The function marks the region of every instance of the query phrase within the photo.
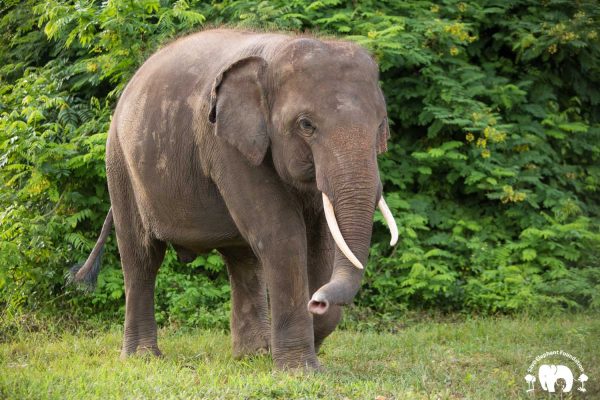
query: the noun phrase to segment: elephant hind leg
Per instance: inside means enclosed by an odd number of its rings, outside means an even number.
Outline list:
[[[125,325],[123,344],[121,354],[122,358],[135,353],[148,353],[157,356],[161,355],[157,342],[157,326],[154,311],[154,293],[157,271],[164,257],[166,246],[163,242],[155,240],[143,248],[130,241],[125,241],[124,246],[119,245],[119,249],[126,246],[127,250],[120,250],[124,273],[126,300]]]
[[[262,266],[250,248],[244,247],[238,247],[219,250],[227,266],[231,286],[232,300],[231,322],[230,322],[233,350],[233,356],[237,358],[269,352],[270,334],[270,328],[268,318],[268,310],[266,286],[263,277]]]
[[[137,352],[157,355],[161,354],[157,344],[157,328],[154,312],[154,290],[157,273],[166,251],[166,243],[157,240],[154,236],[144,225],[136,202],[133,188],[127,173],[127,167],[117,137],[112,130],[107,145],[107,177],[113,212],[114,224],[124,277],[126,304],[124,337],[121,355],[122,358]]]
[[[154,311],[154,294],[156,277],[166,251],[166,243],[153,238],[144,230],[137,213],[124,206],[114,210],[114,214],[118,245],[124,277],[126,302],[124,337],[121,355],[122,358],[135,353],[147,353],[159,356],[162,355],[157,344],[157,327]]]

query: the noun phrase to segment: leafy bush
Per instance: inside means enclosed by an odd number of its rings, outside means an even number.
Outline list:
[[[36,309],[115,317],[122,312],[124,292],[114,237],[109,241],[97,290],[87,298],[64,286],[63,275],[70,265],[87,258],[109,205],[104,172],[104,146],[111,113],[125,84],[145,58],[163,43],[180,34],[219,24],[333,34],[358,42],[370,50],[379,63],[392,129],[392,143],[380,162],[388,204],[395,213],[401,233],[400,243],[391,250],[379,215],[366,279],[356,303],[383,313],[423,307],[481,312],[506,312],[552,306],[575,308],[600,306],[600,208],[600,6],[593,2],[515,0],[507,3],[488,0],[472,3],[450,0],[439,2],[353,1],[229,1],[204,3],[197,0],[25,1],[8,0],[1,5],[0,36],[0,298],[4,318],[24,310]],[[189,265],[181,265],[170,251],[158,277],[157,311],[160,322],[226,327],[229,294],[223,264],[215,254],[200,257]]]

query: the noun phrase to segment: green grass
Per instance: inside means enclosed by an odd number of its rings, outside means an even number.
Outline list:
[[[178,331],[173,328],[162,328],[159,339],[165,358],[161,359],[131,358],[125,361],[119,361],[121,330],[112,327],[105,332],[16,333],[9,342],[0,344],[0,398],[19,399],[203,398],[360,399],[453,399],[488,399],[549,398],[538,390],[534,396],[527,395],[524,377],[530,364],[537,355],[554,350],[564,350],[580,360],[589,378],[586,396],[574,390],[565,398],[600,399],[600,318],[596,315],[580,315],[544,319],[523,317],[479,318],[454,322],[418,322],[395,333],[336,331],[326,342],[319,356],[326,370],[318,374],[293,374],[275,371],[268,355],[237,361],[232,359],[228,335],[207,331]],[[570,366],[576,377],[580,374],[566,359],[555,360]]]

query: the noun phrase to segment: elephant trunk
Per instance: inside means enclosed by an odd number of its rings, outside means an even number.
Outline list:
[[[334,180],[318,185],[322,193],[325,213],[330,231],[336,242],[336,246],[333,271],[330,281],[315,292],[308,304],[308,309],[311,313],[319,315],[325,314],[328,310],[330,305],[343,305],[351,302],[358,291],[364,271],[362,266],[366,265],[369,252],[374,212],[379,190],[379,180],[375,162],[370,160],[372,173],[362,179],[357,178],[356,174],[350,174]]]

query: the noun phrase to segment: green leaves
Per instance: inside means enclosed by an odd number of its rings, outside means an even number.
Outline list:
[[[48,307],[117,315],[123,302],[122,281],[114,237],[109,240],[97,291],[87,300],[63,287],[63,274],[72,264],[83,261],[94,242],[109,205],[104,172],[104,143],[116,100],[139,65],[161,45],[175,37],[208,25],[226,24],[246,28],[305,31],[321,35],[337,35],[365,46],[379,63],[392,131],[388,152],[378,159],[385,194],[400,229],[400,242],[392,250],[387,244],[388,234],[378,212],[366,280],[356,302],[386,313],[414,306],[491,312],[520,310],[543,305],[599,306],[598,273],[600,210],[600,8],[593,2],[529,1],[467,3],[453,0],[443,2],[289,1],[230,0],[208,3],[197,0],[92,1],[5,1],[0,28],[0,309]],[[180,265],[169,251],[159,277],[158,319],[193,325],[225,327],[228,293],[223,263],[217,254],[202,255],[188,265]]]

